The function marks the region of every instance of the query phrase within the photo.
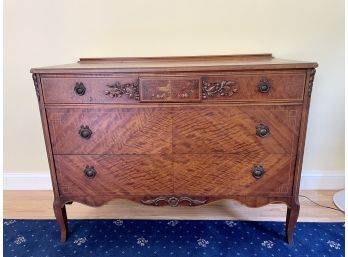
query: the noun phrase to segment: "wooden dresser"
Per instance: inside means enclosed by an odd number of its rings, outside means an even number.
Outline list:
[[[68,232],[65,204],[75,201],[92,206],[100,206],[115,198],[126,198],[146,205],[195,206],[221,199],[235,199],[248,206],[256,207],[276,202],[287,204],[286,233],[288,242],[293,243],[292,235],[300,209],[298,197],[308,114],[316,63],[285,60],[273,58],[271,54],[250,55],[129,58],[83,58],[74,64],[32,69],[34,84],[39,104],[55,198],[53,205],[56,218],[60,226],[61,242],[66,240]]]

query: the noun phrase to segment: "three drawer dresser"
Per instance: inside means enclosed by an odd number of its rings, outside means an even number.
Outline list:
[[[251,207],[257,207],[272,203],[283,203],[287,205],[286,226],[286,238],[289,243],[293,243],[293,233],[300,209],[298,197],[308,115],[316,63],[286,60],[273,58],[271,54],[255,54],[249,55],[197,56],[177,57],[81,58],[78,63],[66,65],[31,69],[39,105],[54,193],[53,209],[61,231],[61,241],[66,241],[68,233],[67,218],[65,204],[77,202],[92,206],[100,206],[115,198],[126,198],[146,205],[197,206],[221,199],[233,199]]]

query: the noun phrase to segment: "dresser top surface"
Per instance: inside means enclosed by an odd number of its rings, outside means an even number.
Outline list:
[[[79,73],[84,72],[88,73],[99,72],[142,72],[185,71],[189,72],[200,71],[215,71],[242,70],[282,69],[301,69],[314,68],[318,66],[316,62],[311,62],[288,60],[275,58],[270,54],[249,54],[247,55],[222,55],[200,56],[183,56],[161,57],[128,57],[106,58],[81,58],[77,63],[37,68],[30,69],[32,73]]]

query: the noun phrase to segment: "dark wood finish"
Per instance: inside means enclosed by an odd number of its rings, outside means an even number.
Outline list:
[[[92,206],[100,206],[115,198],[123,198],[149,205],[192,206],[204,204],[221,199],[235,199],[250,207],[257,207],[276,202],[285,203],[288,207],[286,222],[286,237],[289,243],[293,242],[293,233],[299,212],[298,196],[308,115],[316,63],[275,59],[269,54],[255,55],[178,57],[90,58],[81,60],[76,64],[32,69],[35,88],[39,104],[55,198],[53,207],[61,232],[61,242],[67,239],[68,231],[65,205],[75,201]]]

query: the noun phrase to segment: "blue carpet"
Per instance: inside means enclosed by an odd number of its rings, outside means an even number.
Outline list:
[[[298,223],[294,236],[295,242],[294,246],[289,246],[284,240],[285,226],[283,222],[214,221],[169,221],[163,220],[159,221],[129,220],[69,220],[70,236],[65,244],[59,242],[58,226],[54,220],[4,220],[4,257],[21,256],[29,257],[54,256],[78,256],[82,257],[117,256],[135,257],[140,256],[152,257],[157,256],[161,257],[172,256],[235,256],[242,257],[247,256],[270,257],[274,256],[289,257],[312,257],[316,256],[325,257],[344,257],[344,223]]]

